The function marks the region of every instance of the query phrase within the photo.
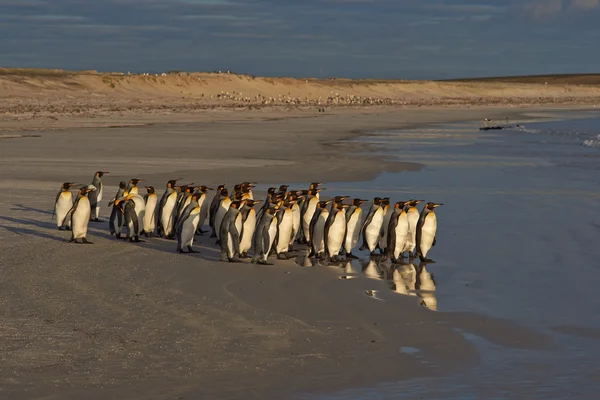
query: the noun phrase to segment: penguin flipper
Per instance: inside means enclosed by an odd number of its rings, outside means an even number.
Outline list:
[[[435,236],[432,243],[432,247],[436,245],[436,242],[437,236]]]

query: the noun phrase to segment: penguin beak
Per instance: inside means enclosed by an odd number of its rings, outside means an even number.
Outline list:
[[[214,190],[212,191],[216,190],[212,188],[207,188],[207,190]]]
[[[442,203],[436,203],[438,204],[434,204],[433,207],[436,208],[444,204]]]

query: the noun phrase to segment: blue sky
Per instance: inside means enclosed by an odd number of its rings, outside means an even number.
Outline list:
[[[600,0],[498,0],[492,1],[434,0],[78,0],[0,0],[0,66],[78,69],[95,69],[101,71],[157,72],[171,70],[201,71],[222,70],[269,76],[435,79],[481,76],[558,73],[600,72]]]

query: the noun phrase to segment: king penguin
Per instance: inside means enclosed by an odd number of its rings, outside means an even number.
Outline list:
[[[200,216],[197,229],[195,234],[202,235],[207,232],[202,229],[204,225],[208,216],[209,206],[207,199],[207,192],[215,190],[209,187],[202,185],[195,190],[199,195],[198,203],[201,207]]]
[[[303,201],[303,206],[301,210],[302,226],[302,230],[304,237],[304,243],[310,243],[310,223],[315,212],[319,201],[319,191],[324,189],[314,188],[316,189],[309,189],[307,197]]]
[[[197,202],[203,194],[199,193],[192,194],[189,203],[182,212],[176,229],[177,235],[177,251],[183,254],[183,249],[187,248],[189,253],[197,253],[192,247],[194,236],[200,219],[201,205]]]
[[[219,241],[221,249],[221,254],[220,261],[240,262],[239,256],[240,240],[240,235],[236,225],[236,221],[240,209],[246,201],[230,201],[230,206],[220,222],[219,227]]]
[[[334,204],[326,222],[324,230],[325,249],[328,257],[331,262],[340,262],[339,253],[344,243],[347,228],[345,207],[340,200],[333,203]]]
[[[227,196],[228,192],[227,189],[223,189],[221,193],[221,198],[218,204],[218,207],[215,216],[215,232],[220,233],[220,229],[223,219],[225,215],[228,211],[232,202],[231,198]],[[219,240],[220,236],[217,240],[217,244],[220,244]]]
[[[253,257],[251,262],[266,265],[270,265],[267,261],[277,233],[277,221],[276,214],[281,211],[274,207],[268,207],[265,211],[256,228],[253,243]]]
[[[127,185],[124,181],[122,181],[119,183],[119,187],[117,192],[115,196],[109,201],[108,206],[111,207],[116,199],[119,199],[127,195],[125,194]]]
[[[378,243],[381,254],[385,254],[385,249],[387,245],[388,228],[390,219],[395,208],[391,206],[389,197],[387,197],[382,199],[381,205],[383,209],[384,214],[381,232],[380,234],[379,243]]]
[[[256,211],[253,207],[260,201],[254,200],[247,200],[244,206],[240,210],[242,225],[241,235],[240,242],[240,258],[249,258],[248,253],[252,246],[252,240],[256,227],[257,220],[256,219]]]
[[[310,257],[323,258],[325,250],[324,232],[326,223],[330,212],[327,210],[327,206],[330,201],[319,201],[309,227],[311,240],[310,241],[310,248],[311,250],[308,256]]]
[[[344,248],[347,259],[354,259],[359,258],[352,254],[352,250],[356,247],[359,239],[363,222],[363,211],[360,205],[367,200],[356,198],[352,200],[352,204],[346,211],[346,216],[347,226],[346,235],[344,243]]]
[[[103,184],[102,180],[102,176],[109,173],[105,171],[97,171],[93,178],[92,185],[97,189],[89,194],[89,199],[91,208],[91,212],[90,216],[91,220],[95,222],[100,222],[99,218],[100,202],[102,200],[103,190]]]
[[[275,249],[278,259],[284,259],[286,260],[290,258],[289,251],[289,245],[293,230],[293,212],[292,208],[296,201],[287,199],[284,203],[283,208],[283,212],[277,214],[278,228]]]
[[[143,203],[143,199],[138,194],[130,193],[120,203],[124,216],[125,227],[127,226],[128,233],[124,239],[133,242],[141,242],[139,235],[143,228],[140,226],[143,220],[140,216],[137,209],[139,202]],[[120,201],[118,200],[114,202]]]
[[[79,243],[78,241],[80,238],[82,243],[93,244],[86,239],[91,212],[91,208],[90,201],[88,197],[89,193],[96,190],[87,186],[82,188],[81,188],[69,214],[70,214],[72,231],[72,236],[69,242]]]
[[[124,199],[121,195],[121,197],[112,200],[109,204],[112,208],[109,220],[109,226],[110,234],[115,236],[117,239],[121,239],[121,235],[122,229],[124,222],[124,212],[122,203]]]
[[[368,250],[373,257],[376,248],[377,248],[384,216],[383,209],[381,206],[382,198],[376,197],[372,200],[372,204],[362,229],[363,240],[363,244],[360,248],[360,250]]]
[[[157,216],[156,220],[158,225],[157,230],[158,235],[164,237],[171,239],[173,235],[173,211],[175,207],[178,194],[176,188],[177,188],[176,183],[179,179],[168,181],[165,193],[163,195],[157,209]]]
[[[223,190],[225,189],[225,185],[219,185],[216,190],[211,202],[209,209],[209,225],[212,230],[211,237],[217,237],[217,233],[215,229],[215,220],[216,212],[218,211],[218,207],[223,195]]]
[[[57,228],[60,230],[70,230],[71,224],[70,218],[67,218],[69,212],[73,206],[74,201],[73,194],[70,190],[74,183],[70,182],[66,182],[61,185],[61,190],[57,193],[54,206],[54,211],[53,216],[56,215]]]
[[[417,224],[419,219],[420,213],[416,206],[424,200],[410,200],[406,205],[406,210],[409,226],[411,232],[410,243],[410,249],[409,247],[410,254],[410,258],[412,258],[416,245],[416,238]]]
[[[423,209],[418,220],[416,231],[416,240],[415,257],[418,256],[422,262],[431,262],[432,260],[428,259],[427,255],[429,251],[436,243],[437,219],[434,209],[442,205],[441,203],[428,202]]]
[[[386,248],[387,255],[390,259],[392,263],[399,263],[404,256],[404,252],[410,251],[411,243],[411,233],[408,221],[407,213],[404,209],[406,202],[397,202],[394,207],[394,211],[389,221]]]
[[[156,225],[156,207],[158,202],[158,198],[156,194],[153,186],[145,186],[147,192],[144,198],[145,205],[144,224],[144,233],[146,237],[154,236],[154,232]]]

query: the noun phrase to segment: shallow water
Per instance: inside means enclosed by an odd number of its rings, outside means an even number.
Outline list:
[[[386,173],[371,182],[345,183],[328,183],[322,198],[337,194],[366,198],[391,196],[391,202],[418,198],[445,204],[435,210],[438,217],[438,242],[429,255],[436,263],[421,265],[418,261],[393,268],[370,259],[363,252],[361,260],[342,267],[341,275],[363,279],[388,279],[390,288],[403,295],[411,295],[423,305],[438,311],[470,311],[517,321],[552,334],[561,346],[556,352],[506,349],[469,336],[482,352],[483,364],[476,370],[443,378],[403,381],[360,390],[310,397],[316,399],[374,399],[430,397],[445,399],[486,398],[550,398],[595,397],[600,386],[599,375],[600,340],[556,333],[549,328],[564,325],[600,329],[600,247],[596,244],[600,234],[600,146],[600,114],[563,114],[565,120],[525,124],[524,129],[481,132],[477,122],[373,133],[358,140],[378,146],[382,154],[394,154],[399,160],[424,163],[425,167],[420,172]]]

